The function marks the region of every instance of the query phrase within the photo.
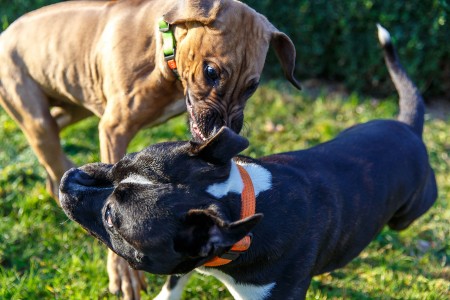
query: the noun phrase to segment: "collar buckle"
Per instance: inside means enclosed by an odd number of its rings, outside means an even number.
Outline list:
[[[240,256],[241,252],[237,251],[230,250],[226,252],[219,256],[221,259],[230,260],[228,261],[233,261],[237,259]]]
[[[159,31],[162,32],[166,32],[170,30],[170,24],[166,22],[162,17],[159,21],[158,25],[159,27]]]
[[[170,55],[164,55],[164,57],[165,61],[174,60],[175,56],[176,55],[172,54]]]

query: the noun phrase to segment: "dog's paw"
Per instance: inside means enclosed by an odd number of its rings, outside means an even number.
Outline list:
[[[131,268],[127,262],[122,258],[118,256],[110,250],[108,250],[108,259],[107,268],[109,279],[109,291],[116,295],[121,295],[124,300],[140,300],[140,291],[146,289],[146,285],[144,272],[135,270]]]

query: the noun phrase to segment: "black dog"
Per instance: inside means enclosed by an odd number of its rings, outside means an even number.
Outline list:
[[[379,33],[389,71],[400,95],[400,112],[398,120],[376,120],[349,128],[332,140],[307,150],[278,154],[256,159],[236,155],[247,147],[248,141],[225,127],[205,144],[190,142],[172,142],[153,145],[141,152],[128,155],[115,165],[97,163],[70,170],[65,174],[60,187],[61,204],[66,214],[130,263],[135,268],[157,274],[183,274],[195,269],[215,276],[227,286],[236,299],[303,299],[313,276],[342,267],[359,254],[380,231],[385,224],[396,230],[404,229],[431,207],[437,196],[435,177],[428,161],[427,150],[421,138],[424,120],[424,106],[421,96],[398,62],[387,32],[379,27]],[[256,211],[241,215],[241,195],[244,188],[256,197]],[[242,240],[248,240],[245,249],[235,249]],[[220,258],[228,264],[212,266]],[[252,183],[242,181],[249,174]]]

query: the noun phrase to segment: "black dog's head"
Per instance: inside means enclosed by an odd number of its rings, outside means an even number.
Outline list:
[[[81,224],[86,230],[128,261],[132,267],[157,274],[174,274],[187,272],[229,249],[232,245],[249,233],[263,216],[257,214],[242,220],[232,214],[231,205],[239,205],[240,195],[229,195],[225,206],[223,200],[216,199],[207,192],[207,187],[215,183],[225,181],[229,176],[232,157],[247,147],[248,141],[226,128],[222,128],[218,134],[202,145],[191,142],[176,142],[156,144],[140,152],[128,155],[115,165],[96,163],[69,170],[63,177],[60,188],[61,205],[67,215],[73,220]]]

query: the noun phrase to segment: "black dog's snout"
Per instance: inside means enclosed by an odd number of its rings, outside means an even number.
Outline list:
[[[66,172],[61,180],[60,187],[59,198],[61,206],[66,214],[72,219],[85,226],[93,222],[96,223],[101,218],[99,213],[105,201],[114,190],[114,186],[112,182],[109,178],[109,172],[111,165],[97,163],[84,166],[80,168],[72,168]]]
[[[114,188],[113,187],[112,179],[110,177],[111,164],[97,163],[92,163],[79,168],[73,168],[69,170],[64,174],[60,184],[60,195],[67,194],[65,195],[76,196],[85,193],[91,194],[95,191],[108,189],[107,190]]]
[[[82,170],[76,168],[72,168],[66,172],[61,180],[60,187],[60,192],[63,193],[70,194],[78,192],[94,185],[95,185],[96,180]]]
[[[110,193],[114,188],[112,180],[110,180],[108,172],[111,165],[103,164],[97,163],[99,164],[92,164],[79,168],[72,168],[65,173],[60,184],[60,196],[63,195],[74,197],[90,195],[101,193]]]

